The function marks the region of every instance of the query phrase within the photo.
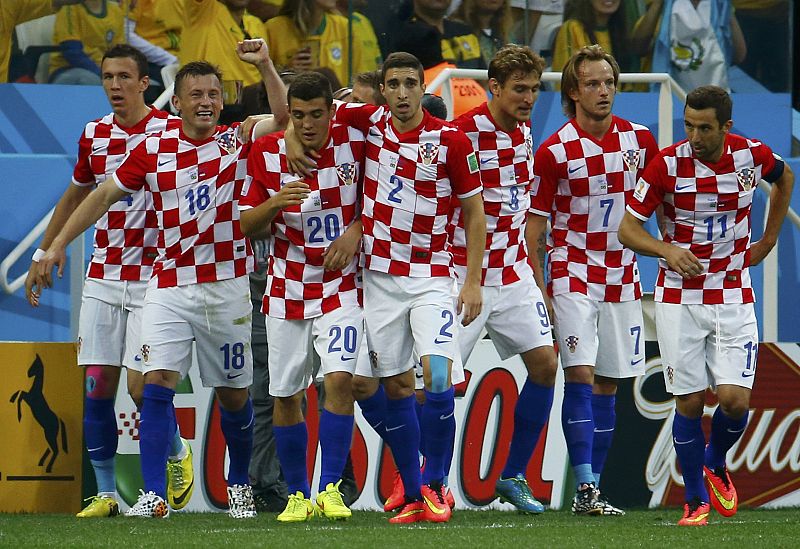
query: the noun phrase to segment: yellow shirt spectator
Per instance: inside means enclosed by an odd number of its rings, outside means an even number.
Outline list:
[[[348,70],[348,20],[342,16],[326,13],[319,28],[308,37],[303,37],[292,20],[285,16],[278,16],[266,21],[267,41],[272,59],[278,65],[289,66],[292,58],[299,49],[310,47],[315,66],[330,68],[343,85],[350,81]],[[353,74],[371,69],[358,69],[369,64],[362,65],[361,41],[357,38],[353,43],[353,59],[352,68]],[[374,64],[371,70],[375,69]]]
[[[264,24],[255,16],[245,13],[243,17],[243,28],[239,26],[226,6],[216,0],[185,0],[186,19],[187,23],[184,29],[179,57],[182,64],[197,60],[205,60],[219,67],[225,80],[241,80],[245,86],[262,81],[255,66],[240,61],[235,52],[236,44],[245,39],[265,38]],[[276,59],[271,50],[270,55]]]
[[[358,12],[353,12],[352,24],[353,36],[360,41],[360,57],[361,61],[358,66],[353,65],[353,74],[357,74],[376,70],[378,66],[382,63],[382,57],[375,32],[371,21],[364,15]],[[343,85],[348,82],[342,81]]]
[[[119,43],[125,43],[124,24],[125,13],[122,7],[116,2],[105,0],[101,3],[101,10],[98,14],[90,12],[85,3],[64,7],[58,11],[54,28],[54,44],[60,44],[71,41],[80,41],[83,46],[83,52],[97,67],[98,72],[104,53],[112,46]],[[72,65],[60,53],[56,53],[51,56],[50,63],[50,74]]]
[[[553,50],[553,57],[552,66],[554,71],[560,72],[573,53],[583,47],[593,43],[581,22],[575,19],[571,19],[564,22],[557,34]],[[611,44],[610,33],[606,30],[596,30],[594,33],[598,44],[607,52],[613,54]]]
[[[185,19],[184,6],[184,0],[137,0],[135,5],[129,17],[136,22],[135,32],[149,43],[177,56],[180,49],[181,37]]]
[[[7,83],[11,46],[11,37],[16,25],[52,14],[54,11],[51,0],[25,0],[9,1],[5,0],[0,3],[0,83]]]

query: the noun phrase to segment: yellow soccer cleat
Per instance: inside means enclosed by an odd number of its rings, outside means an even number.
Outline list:
[[[107,496],[101,496],[97,495],[86,499],[85,501],[91,501],[81,512],[77,513],[76,517],[81,518],[94,518],[113,517],[119,515],[119,507],[117,502],[113,497]]]
[[[182,438],[181,440],[187,451],[186,456],[179,460],[167,460],[167,499],[170,506],[175,510],[179,510],[185,507],[190,501],[194,486],[193,461],[193,456],[192,449],[188,441]]]
[[[277,516],[277,520],[281,522],[303,522],[309,520],[314,514],[314,508],[311,500],[306,498],[302,492],[299,491],[295,494],[289,494],[288,501],[285,510]]]
[[[345,520],[351,517],[351,510],[344,504],[339,487],[342,481],[340,479],[336,484],[330,483],[327,484],[325,491],[319,493],[316,499],[316,504],[320,515],[333,520]]]

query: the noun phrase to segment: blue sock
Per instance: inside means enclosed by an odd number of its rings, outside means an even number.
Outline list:
[[[319,422],[319,439],[322,455],[321,459],[320,492],[326,489],[328,483],[335,483],[340,480],[345,466],[352,442],[354,419],[352,415],[339,415],[323,409]]]
[[[712,419],[710,439],[705,451],[704,463],[710,470],[725,465],[727,452],[739,439],[742,435],[747,425],[747,421],[749,416],[749,410],[745,413],[743,417],[737,420],[732,419],[723,412],[721,406],[718,406]]]
[[[424,405],[415,399],[415,411],[417,418],[418,422],[422,427],[422,417]],[[425,454],[425,431],[420,426],[420,445],[419,452],[424,458]]]
[[[562,407],[562,426],[567,445],[569,456],[576,478],[577,484],[594,483],[591,464],[594,429],[594,422],[591,403],[592,398],[592,384],[566,382]]]
[[[542,429],[548,420],[554,396],[554,387],[547,387],[536,384],[527,377],[515,406],[514,428],[508,457],[501,478],[511,478],[519,474],[525,474],[529,462],[538,441]]]
[[[252,453],[254,417],[252,401],[249,397],[245,404],[240,410],[233,412],[225,410],[220,405],[221,419],[221,429],[225,438],[229,456],[229,468],[227,482],[229,486],[238,485],[249,485],[248,469]]]
[[[425,468],[422,474],[422,483],[427,484],[434,482],[442,482],[445,472],[445,462],[448,456],[451,456],[451,449],[455,430],[454,405],[454,389],[452,386],[443,392],[437,393],[425,390],[426,399],[422,414],[421,431],[426,442],[426,461]]]
[[[592,451],[592,469],[595,481],[595,485],[599,487],[601,475],[612,443],[616,421],[615,404],[615,395],[608,395],[592,394],[592,410],[594,422],[594,431]]]
[[[703,502],[709,502],[708,494],[703,481],[703,468],[705,438],[701,425],[701,418],[691,419],[681,415],[676,411],[672,428],[674,446],[685,484],[685,498],[687,502],[697,497]]]
[[[152,491],[166,500],[166,463],[175,422],[175,411],[173,403],[175,391],[171,389],[154,384],[145,384],[143,392],[143,402],[139,427],[141,464],[145,492]]]
[[[98,493],[114,493],[116,489],[114,460],[118,445],[118,439],[116,419],[114,408],[114,399],[96,399],[86,396],[85,401],[84,417],[83,421],[85,442],[95,474],[98,489]]]
[[[365,399],[357,401],[364,418],[382,439],[385,439],[385,423],[387,411],[387,398],[384,390],[383,385],[379,385],[377,391],[371,396]]]
[[[291,426],[272,426],[276,444],[276,449],[283,474],[290,495],[299,491],[303,493],[305,498],[310,498],[310,489],[306,464],[308,437],[306,423],[302,422]]]
[[[414,409],[415,395],[400,399],[387,399],[387,411],[386,415],[384,439],[389,445],[404,484],[406,496],[416,499],[421,497],[420,491],[421,481],[419,462],[419,452],[420,428]]]

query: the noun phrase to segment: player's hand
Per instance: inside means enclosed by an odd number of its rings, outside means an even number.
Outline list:
[[[465,283],[459,295],[458,299],[457,314],[462,316],[461,322],[463,326],[467,326],[480,315],[482,307],[482,294],[480,284],[469,283]]]
[[[25,280],[25,294],[28,301],[32,307],[38,307],[42,288],[39,276],[39,262],[32,261]]]
[[[64,268],[66,264],[66,256],[65,247],[56,245],[55,240],[50,246],[45,254],[40,260],[38,264],[38,275],[37,284],[40,289],[52,287],[53,283],[52,274],[52,270],[54,266],[58,267],[57,272],[58,278],[62,278]]]
[[[270,114],[256,115],[248,116],[238,127],[238,139],[244,144],[248,143],[255,127],[261,121],[272,117],[271,113]]]
[[[771,251],[775,244],[775,243],[766,242],[763,238],[750,245],[750,259],[749,266],[755,266],[762,262]]]
[[[317,166],[316,160],[320,157],[319,153],[314,150],[307,151],[297,139],[285,138],[286,148],[286,157],[288,170],[294,174],[305,177],[310,177],[313,171]]]
[[[352,227],[347,230],[335,240],[331,244],[321,255],[324,259],[323,266],[326,271],[340,270],[346,267],[360,250],[361,240],[361,231],[350,231]]]
[[[664,256],[670,268],[686,279],[693,278],[702,274],[704,270],[702,265],[695,255],[688,250],[674,245],[670,245],[669,250]]]
[[[236,53],[241,60],[256,66],[263,65],[270,62],[269,51],[267,44],[262,38],[245,40],[237,43]]]
[[[308,196],[310,192],[310,188],[308,184],[302,181],[296,180],[285,184],[278,193],[269,199],[273,207],[281,209],[301,204]]]
[[[289,66],[296,72],[308,71],[314,68],[311,50],[309,47],[298,49],[289,61]]]

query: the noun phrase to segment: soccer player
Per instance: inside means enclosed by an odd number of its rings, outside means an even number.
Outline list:
[[[126,367],[128,391],[137,407],[141,409],[143,384],[139,351],[143,301],[156,255],[157,223],[155,212],[147,210],[148,198],[146,190],[127,196],[113,205],[97,222],[92,256],[83,290],[78,339],[78,364],[85,367],[84,436],[99,491],[77,517],[104,517],[118,515],[114,461],[118,440],[114,401],[122,367]],[[180,119],[145,105],[144,94],[149,84],[147,60],[139,51],[127,45],[118,45],[106,52],[101,63],[103,87],[112,108],[111,114],[87,124],[79,142],[79,151],[72,181],[60,199],[40,245],[34,256],[26,281],[26,294],[31,305],[37,307],[42,286],[38,277],[38,263],[70,215],[95,187],[107,179],[121,163],[126,154],[143,141],[146,135],[178,127]],[[177,510],[188,504],[194,486],[191,447],[182,439],[176,424],[167,467],[169,504]]]
[[[531,245],[543,237],[550,216],[552,231],[549,239],[548,290],[552,300],[555,327],[565,379],[561,422],[578,487],[571,506],[574,514],[620,515],[624,512],[608,503],[599,491],[600,478],[613,437],[615,425],[615,399],[618,379],[637,376],[644,372],[644,345],[639,274],[634,253],[620,244],[617,235],[619,223],[640,172],[659,150],[653,137],[646,127],[613,116],[612,109],[620,70],[613,57],[596,44],[576,51],[562,70],[561,100],[569,121],[545,141],[536,152],[534,166],[536,178],[526,239]]]
[[[389,444],[403,481],[406,499],[398,514],[390,519],[391,523],[408,523],[423,520],[441,522],[449,520],[451,512],[442,485],[446,460],[450,455],[455,426],[451,365],[456,354],[455,331],[456,315],[463,312],[462,323],[468,326],[481,312],[480,278],[485,229],[478,164],[470,142],[462,132],[427,114],[419,105],[424,91],[423,69],[418,59],[404,51],[389,55],[382,66],[381,90],[388,103],[384,106],[344,104],[336,113],[336,121],[357,128],[367,136],[362,220],[364,253],[364,315],[369,342],[372,378],[381,378],[382,385],[368,383],[354,390],[365,418]],[[467,273],[456,304],[451,275],[452,260],[446,228],[457,199],[462,208],[467,245]],[[426,401],[420,422],[416,418],[412,353],[416,349],[423,363]],[[426,435],[424,477],[419,469],[420,424]]]
[[[790,201],[794,177],[788,165],[762,142],[732,134],[732,101],[727,92],[716,86],[702,86],[687,94],[684,112],[686,139],[662,150],[640,178],[619,229],[620,241],[640,253],[660,258],[655,290],[656,326],[667,390],[675,396],[676,412],[673,421],[673,441],[685,484],[685,510],[679,526],[705,526],[710,509],[709,494],[703,482],[704,471],[712,492],[710,502],[723,517],[734,516],[738,507],[737,493],[726,467],[726,452],[739,440],[747,425],[750,396],[756,370],[758,335],[749,267],[760,263],[775,245]],[[766,227],[760,240],[751,243],[750,215],[753,196],[761,179],[772,183]],[[719,404],[713,416],[708,445],[701,426],[707,386],[715,387]],[[660,204],[667,222],[663,241],[652,238],[642,225]]]
[[[145,488],[128,516],[167,517],[164,464],[175,423],[173,402],[175,386],[191,365],[191,345],[195,340],[201,377],[205,385],[214,387],[221,409],[221,424],[228,448],[230,463],[227,481],[230,515],[235,518],[254,517],[255,511],[247,474],[252,444],[253,413],[247,390],[252,380],[252,362],[250,346],[250,304],[247,274],[252,268],[252,254],[239,226],[238,200],[245,173],[245,158],[250,146],[243,146],[236,129],[216,125],[222,108],[222,79],[216,68],[204,61],[186,64],[176,75],[173,105],[181,114],[181,127],[146,137],[127,157],[119,168],[76,209],[39,263],[40,274],[49,284],[53,264],[63,271],[65,246],[114,204],[145,187],[158,220],[158,253],[143,306],[141,348],[144,376],[143,400],[140,427],[140,448]],[[241,60],[255,64],[273,96],[282,96],[285,91],[271,62],[263,39],[240,42],[237,50]],[[285,116],[279,108],[275,117],[259,123],[253,133],[274,131]]]
[[[543,427],[547,422],[552,404],[557,362],[552,343],[552,330],[542,290],[535,279],[528,256],[536,252],[536,241],[525,242],[525,222],[529,207],[534,164],[530,119],[533,105],[538,95],[544,60],[527,47],[509,45],[499,50],[490,62],[488,73],[492,99],[456,119],[453,124],[466,133],[478,155],[487,225],[487,236],[482,268],[483,307],[480,316],[468,326],[459,330],[458,341],[462,358],[466,363],[485,326],[502,360],[519,354],[528,373],[515,408],[513,434],[506,465],[495,487],[496,495],[526,513],[541,513],[545,508],[532,494],[524,474]],[[467,251],[462,219],[458,207],[454,216],[453,252],[456,276],[460,286],[464,284],[467,268]],[[543,273],[537,273],[537,277],[543,282]]]
[[[287,171],[286,146],[282,133],[261,137],[253,146],[248,158],[248,177],[240,206],[243,233],[256,234],[268,227],[272,234],[272,247],[262,308],[267,317],[269,356],[270,394],[275,397],[273,426],[278,457],[290,493],[285,510],[276,518],[282,522],[303,522],[314,516],[306,463],[308,433],[303,414],[303,398],[318,367],[324,379],[326,399],[319,423],[321,458],[320,492],[315,501],[320,514],[331,519],[348,519],[351,515],[339,488],[352,441],[354,404],[351,385],[363,332],[363,316],[360,300],[361,287],[357,280],[361,232],[360,210],[364,152],[364,135],[356,129],[332,124],[335,111],[329,82],[320,73],[310,72],[298,75],[287,90],[291,124],[304,147],[317,153],[319,160],[311,176],[301,179]]]

